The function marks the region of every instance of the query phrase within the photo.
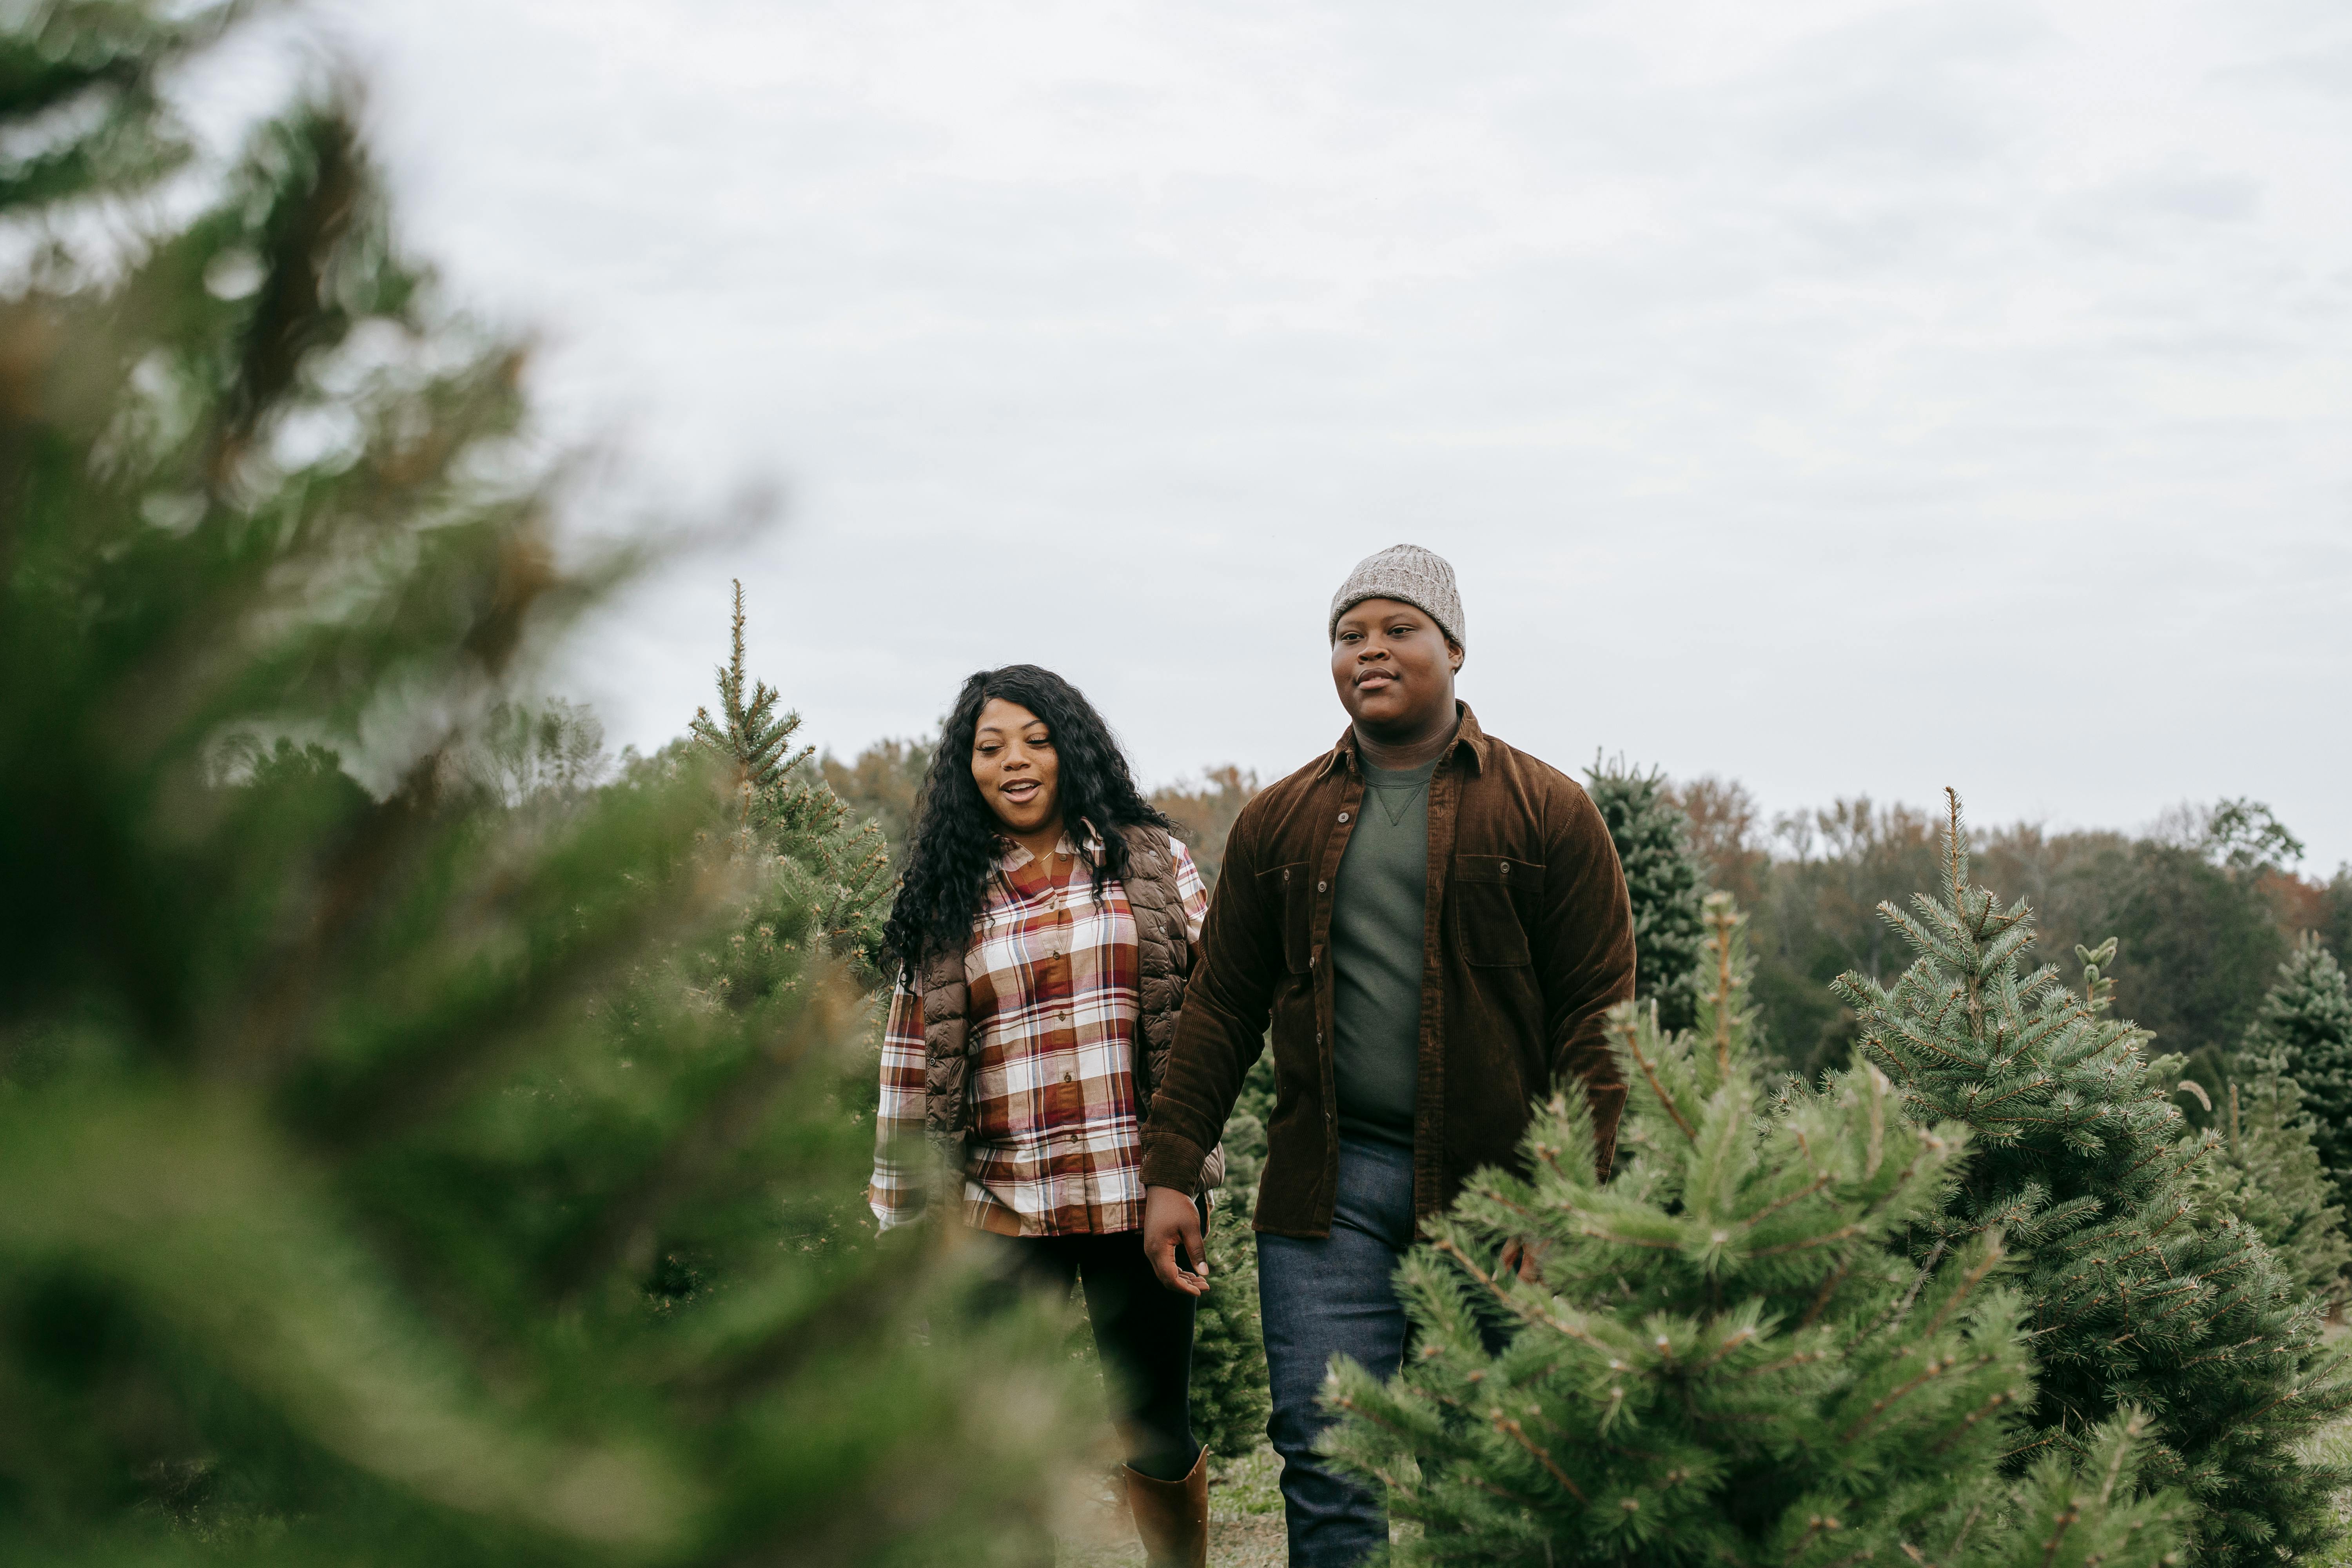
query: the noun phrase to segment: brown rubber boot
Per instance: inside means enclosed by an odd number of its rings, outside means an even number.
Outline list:
[[[1207,1568],[1208,1517],[1206,1453],[1203,1449],[1189,1475],[1181,1482],[1153,1479],[1130,1467],[1123,1467],[1128,1500],[1150,1568]]]

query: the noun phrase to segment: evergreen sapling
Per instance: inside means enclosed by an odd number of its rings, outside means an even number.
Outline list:
[[[2191,1134],[2168,1090],[2180,1058],[2147,1059],[2143,1031],[2110,1016],[2102,970],[2114,948],[2085,952],[2085,992],[2073,994],[2050,967],[2022,968],[2035,929],[2030,910],[1969,884],[1967,837],[1956,795],[1950,797],[1941,897],[1914,896],[1914,914],[1883,904],[1882,915],[1918,955],[1891,987],[1850,973],[1834,988],[1856,1012],[1863,1059],[1895,1084],[1906,1113],[1921,1125],[1969,1127],[1979,1150],[1939,1210],[1915,1223],[1914,1248],[1927,1256],[1999,1233],[2030,1259],[2022,1283],[2041,1384],[2019,1460],[2039,1452],[2085,1453],[2089,1434],[2127,1405],[2144,1408],[2157,1423],[2146,1474],[2150,1484],[2181,1486],[2194,1508],[2183,1522],[2199,1562],[2238,1564],[2313,1551],[2337,1533],[2328,1496],[2344,1479],[2336,1469],[2299,1458],[2305,1439],[2352,1401],[2336,1360],[2320,1352],[2316,1312],[2252,1229],[2226,1214],[2200,1214],[2190,1178],[2221,1138]]]
[[[853,824],[849,811],[811,763],[814,748],[793,746],[802,721],[796,710],[778,711],[781,695],[762,681],[750,680],[746,671],[744,594],[740,579],[734,582],[729,662],[716,669],[719,715],[698,707],[688,731],[694,742],[719,761],[736,805],[736,834],[740,853],[767,854],[805,879],[805,900],[814,907],[817,926],[833,951],[858,961],[869,981],[881,974],[882,931],[894,875],[882,829],[873,822]],[[793,855],[774,856],[776,847],[790,844]]]
[[[2281,1068],[2294,1079],[2311,1118],[2312,1136],[2317,1157],[2336,1186],[2335,1204],[2352,1206],[2352,990],[2335,955],[2312,933],[2305,933],[2279,969],[2277,978],[2263,999],[2241,1050],[2252,1058],[2275,1058]]]
[[[1219,1458],[1238,1459],[1264,1443],[1271,1399],[1258,1300],[1258,1279],[1254,1236],[1245,1214],[1228,1207],[1215,1211],[1205,1241],[1211,1267],[1210,1289],[1199,1300],[1191,1366],[1190,1405],[1195,1440]]]
[[[1556,1097],[1538,1116],[1522,1147],[1528,1175],[1482,1171],[1398,1274],[1417,1338],[1398,1377],[1384,1384],[1353,1363],[1337,1364],[1327,1396],[1341,1416],[1328,1445],[1340,1460],[1386,1486],[1393,1511],[1425,1527],[1395,1549],[1398,1562],[1564,1565],[1719,1564],[1818,1568],[1861,1563],[2145,1564],[2168,1550],[2169,1500],[2136,1497],[2137,1422],[2127,1416],[2090,1435],[2097,1463],[2081,1473],[2053,1454],[2015,1488],[1997,1477],[2015,1413],[2033,1397],[2017,1300],[2002,1282],[2003,1242],[1989,1230],[1912,1263],[1893,1244],[1932,1214],[1965,1163],[1966,1130],[1907,1123],[1885,1079],[1864,1063],[1824,1091],[1791,1087],[1768,1100],[1753,1055],[1742,922],[1722,894],[1712,896],[1695,1029],[1669,1034],[1650,1007],[1628,1003],[1611,1015],[1611,1040],[1630,1089],[1622,1135],[1632,1151],[1614,1181],[1602,1183],[1582,1096]],[[1541,1279],[1502,1273],[1494,1262],[1507,1240],[1530,1241]]]
[[[1272,1113],[1271,1054],[1267,1052],[1248,1072],[1223,1137],[1228,1165],[1205,1241],[1211,1265],[1209,1289],[1197,1308],[1189,1404],[1196,1441],[1222,1458],[1236,1459],[1263,1444],[1271,1402],[1258,1298],[1256,1253],[1251,1218],[1266,1151],[1265,1121]]]
[[[2302,1288],[2322,1301],[2340,1300],[2352,1261],[2352,1240],[2347,1239],[2336,1184],[2321,1162],[2315,1142],[2321,1131],[2303,1105],[2301,1088],[2285,1068],[2285,1054],[2256,1026],[2232,1058],[2231,1075],[2214,1110],[2221,1142],[2194,1171],[2193,1185],[2201,1203],[2252,1226]]]
[[[1690,846],[1690,819],[1674,799],[1662,771],[1644,773],[1598,759],[1587,772],[1588,792],[1607,824],[1622,866],[1633,912],[1637,957],[1636,998],[1657,1001],[1662,1026],[1670,1031],[1688,1027],[1694,1017],[1698,955],[1703,938],[1701,909],[1706,872]]]

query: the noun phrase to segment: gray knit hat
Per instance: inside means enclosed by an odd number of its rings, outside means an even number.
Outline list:
[[[1452,566],[1443,557],[1415,544],[1399,543],[1359,562],[1333,598],[1327,625],[1327,640],[1336,640],[1337,622],[1347,609],[1368,599],[1387,598],[1410,604],[1428,614],[1453,642],[1466,648],[1464,616]]]

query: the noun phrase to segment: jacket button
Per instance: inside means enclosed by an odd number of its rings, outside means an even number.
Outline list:
[[[1318,880],[1318,892],[1328,890],[1328,884],[1326,881]]]
[[[1500,869],[1502,875],[1507,876],[1511,868],[1510,864],[1507,861],[1502,864]]]
[[[1349,819],[1349,813],[1343,811],[1338,815],[1338,822],[1341,824],[1347,823]]]

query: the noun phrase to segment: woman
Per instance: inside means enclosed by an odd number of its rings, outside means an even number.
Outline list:
[[[1160,1285],[1142,1249],[1139,1129],[1171,1044],[1208,900],[1187,850],[1140,794],[1106,723],[1075,687],[1038,666],[1018,665],[971,676],[947,721],[927,779],[910,858],[885,936],[899,964],[883,1051],[877,1153],[870,1202],[884,1229],[916,1217],[938,1179],[901,1157],[916,1132],[929,1141],[964,1223],[1003,1237],[1019,1274],[1064,1294],[1080,1278],[1119,1421],[1129,1505],[1153,1568],[1206,1563],[1206,1460],[1191,1436],[1187,1398],[1194,1299]],[[1204,1194],[1223,1177],[1220,1150],[1202,1173]]]

